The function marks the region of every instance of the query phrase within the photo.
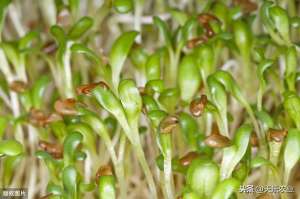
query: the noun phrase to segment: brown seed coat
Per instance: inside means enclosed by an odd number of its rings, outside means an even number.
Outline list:
[[[32,108],[31,109],[29,113],[29,122],[34,125],[39,127],[43,127],[45,124],[45,120],[47,120],[47,118],[46,114],[42,111],[38,109]]]
[[[220,22],[220,21],[216,16],[209,13],[202,13],[198,15],[198,19],[197,17],[199,23],[202,24],[207,24],[211,21],[214,20]]]
[[[160,132],[163,133],[167,134],[172,132],[173,129],[177,126],[179,121],[177,117],[175,116],[170,115],[166,117],[160,122]]]
[[[188,153],[179,159],[179,163],[183,166],[189,166],[192,161],[193,160],[199,157],[199,154],[196,152],[190,152]]]
[[[44,127],[48,124],[57,121],[62,120],[62,117],[59,115],[55,113],[53,113],[48,116],[42,111],[38,109],[32,108],[31,109],[29,113],[29,122],[34,125],[40,127]]]
[[[207,42],[209,38],[212,38],[215,34],[215,33],[211,27],[209,23],[209,22],[214,20],[218,22],[220,22],[220,20],[215,16],[211,14],[207,13],[203,13],[199,15],[198,16],[198,21],[203,27],[205,31],[206,32],[202,35],[198,37],[192,39],[187,42],[187,47],[191,49],[200,44]]]
[[[267,134],[268,141],[283,142],[284,139],[287,135],[288,131],[284,129],[279,129],[281,130],[275,129],[269,129],[268,133]]]
[[[42,49],[43,52],[50,55],[54,54],[58,48],[57,43],[56,45],[55,41],[49,41],[46,43],[45,44]]]
[[[52,156],[56,159],[61,159],[63,156],[63,147],[59,144],[55,144],[44,141],[41,141],[40,139],[39,143],[39,147],[50,154]]]
[[[99,82],[93,83],[82,85],[76,88],[76,91],[77,95],[90,95],[91,91],[96,87],[99,86],[103,88],[107,89],[109,88],[107,84],[105,82],[101,81]]]
[[[256,147],[260,146],[259,145],[258,137],[257,136],[255,132],[253,132],[251,133],[250,142],[251,146]]]
[[[106,166],[101,166],[96,173],[96,182],[98,185],[99,179],[102,175],[103,176],[112,176],[113,174],[111,165],[104,165]]]
[[[228,137],[218,134],[211,134],[211,135],[207,137],[204,141],[204,143],[208,146],[215,148],[222,148],[227,147],[231,145],[230,139]]]
[[[208,101],[207,96],[205,95],[201,95],[201,96],[200,100],[199,98],[195,99],[190,103],[190,107],[189,108],[191,113],[194,117],[198,117],[201,116],[204,111],[206,105]]]
[[[72,98],[67,98],[69,99],[61,100],[57,100],[54,105],[54,107],[55,111],[61,115],[76,115],[77,113],[77,112],[75,108],[76,102],[76,100]]]
[[[236,5],[238,5],[242,8],[243,12],[248,13],[250,13],[256,10],[257,10],[258,7],[257,4],[249,0],[235,0],[232,2]]]
[[[11,83],[9,86],[9,88],[15,92],[20,93],[21,93],[25,92],[28,87],[28,84],[22,81],[17,80],[12,82]]]

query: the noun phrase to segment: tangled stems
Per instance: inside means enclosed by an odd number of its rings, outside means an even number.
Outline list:
[[[160,123],[159,128],[159,132],[161,151],[163,155],[164,159],[164,170],[164,180],[166,192],[166,197],[170,199],[174,198],[172,182],[172,139],[171,135],[173,130],[176,126],[178,122],[177,118],[173,116],[166,116]]]
[[[155,199],[157,196],[156,189],[152,174],[146,160],[142,146],[140,141],[138,129],[138,116],[141,111],[141,99],[139,95],[138,89],[134,85],[134,83],[130,80],[125,80],[120,83],[119,90],[121,100],[120,101],[115,97],[111,91],[103,88],[97,87],[92,91],[93,94],[101,105],[108,111],[116,117],[123,129],[127,137],[131,143],[134,150],[140,163],[147,180],[151,193]]]
[[[113,144],[110,138],[107,130],[105,126],[101,120],[95,115],[95,113],[88,111],[84,111],[83,116],[81,117],[83,122],[89,123],[94,130],[94,131],[98,133],[99,135],[103,140],[107,148],[114,166],[117,178],[120,184],[120,195],[123,199],[124,198],[126,197],[127,189],[124,173],[123,161],[119,161],[117,157],[116,152],[113,146]]]

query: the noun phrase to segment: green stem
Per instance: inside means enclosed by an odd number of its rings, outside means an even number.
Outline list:
[[[254,129],[258,137],[260,146],[260,150],[262,157],[267,158],[267,149],[266,144],[265,137],[263,133],[259,127],[258,123],[251,108],[248,104],[244,104],[244,106],[249,115],[254,127]]]
[[[64,71],[63,76],[64,74],[65,85],[59,85],[64,87],[64,91],[65,91],[64,95],[66,98],[70,98],[74,97],[73,85],[72,78],[71,64],[70,62],[71,56],[71,52],[70,47],[72,46],[73,42],[68,42],[66,45],[66,50],[64,54],[63,61],[63,67],[62,67]]]
[[[172,164],[171,166],[172,159],[171,150],[167,150],[164,159],[164,175],[165,187],[166,191],[167,199],[173,199],[174,197],[172,186]]]
[[[177,74],[177,67],[179,59],[180,54],[180,50],[176,50],[176,52],[173,51],[173,49],[168,49],[169,59],[169,64],[170,64],[166,69],[166,85],[170,87],[174,87],[176,86]]]
[[[123,159],[117,159],[116,153],[111,140],[108,135],[105,136],[103,135],[101,136],[107,148],[111,158],[113,164],[115,169],[117,179],[120,184],[120,197],[122,198],[126,198],[127,192],[127,188],[125,176],[124,174]],[[122,137],[121,139],[121,145],[122,143]]]
[[[261,111],[262,109],[262,104],[263,92],[261,86],[258,91],[257,98],[257,107],[258,111]]]
[[[151,197],[149,198],[157,199],[157,193],[156,188],[152,174],[146,160],[141,144],[136,144],[132,146],[136,152],[138,160],[142,168],[145,175],[146,179],[147,182],[151,193],[150,192]]]
[[[137,42],[140,43],[141,43],[141,34],[142,36],[141,31],[142,31],[141,28],[141,20],[143,9],[144,0],[138,0],[134,1],[135,3],[134,20],[134,29],[140,33],[137,37]]]
[[[125,175],[124,170],[124,155],[126,144],[126,135],[123,133],[121,136],[120,141],[119,152],[118,156],[119,158],[116,165],[116,170],[118,170],[120,181],[120,194],[121,198],[126,198],[127,192],[127,187]]]

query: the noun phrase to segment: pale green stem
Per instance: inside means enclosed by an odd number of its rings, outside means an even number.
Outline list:
[[[175,53],[173,50],[174,49],[168,49],[169,59],[169,66],[166,67],[166,82],[167,86],[171,87],[175,87],[176,86],[177,74],[177,67],[180,55],[180,49],[177,49]]]
[[[141,33],[142,29],[141,20],[143,9],[144,0],[138,0],[134,1],[135,3],[134,20],[134,29],[140,33],[137,37],[136,40],[139,43],[143,42],[142,41],[141,35],[142,35]]]
[[[257,94],[257,107],[258,111],[261,111],[262,109],[262,103],[263,93],[263,89],[260,87]]]
[[[73,87],[72,78],[71,64],[70,62],[71,56],[71,52],[70,47],[72,46],[73,42],[69,41],[66,45],[66,50],[64,54],[63,61],[64,77],[65,81],[65,85],[60,85],[63,86],[65,89],[65,97],[70,98],[74,97]]]
[[[267,152],[268,152],[265,141],[265,137],[262,130],[260,129],[257,121],[255,117],[254,113],[248,103],[244,103],[244,106],[249,115],[251,120],[254,127],[255,132],[257,135],[259,139],[260,145],[260,150],[262,157],[267,158]]]
[[[49,27],[55,24],[56,22],[57,11],[55,3],[55,0],[44,0],[42,1],[38,1],[40,8],[42,12],[41,13],[48,26]]]
[[[124,160],[125,154],[124,156],[126,144],[126,135],[123,133],[121,136],[120,141],[119,152],[117,161],[115,166],[116,168],[116,173],[118,173],[118,176],[120,184],[120,198],[126,198],[127,192],[127,187],[125,175],[124,168]]]
[[[120,123],[128,138],[137,156],[137,158],[142,168],[144,173],[153,199],[157,199],[157,194],[156,187],[155,185],[153,176],[146,160],[145,156],[140,140],[140,138],[137,124],[133,125],[135,126],[135,128],[131,128],[126,120],[121,118],[118,118]]]
[[[151,194],[150,192],[151,197],[149,198],[157,199],[157,193],[156,188],[153,177],[147,162],[141,144],[135,144],[137,145],[133,145],[134,149],[136,152],[139,163],[140,163],[146,178],[147,184],[148,182],[149,187]]]
[[[164,159],[164,175],[165,187],[166,191],[167,199],[174,199],[174,197],[172,185],[172,153],[170,149],[168,151],[167,149]]]
[[[10,17],[13,24],[17,33],[18,33],[18,36],[21,37],[25,35],[26,33],[26,31],[22,24],[22,22],[19,15],[19,12],[14,4],[10,4],[9,6],[8,13],[9,17]]]
[[[275,142],[271,142],[270,145],[270,158],[269,158],[273,165],[274,163],[275,167],[278,163],[279,157],[280,155],[280,151],[282,143]]]

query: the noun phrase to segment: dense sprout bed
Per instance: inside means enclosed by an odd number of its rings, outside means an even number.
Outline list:
[[[273,198],[290,199],[300,197],[300,169],[298,162],[300,155],[300,128],[299,65],[300,3],[296,0],[276,0],[270,1],[256,0],[148,0],[0,0],[0,188],[0,197],[7,194],[8,188],[23,189],[29,198],[70,199],[92,198],[111,199],[236,199]]]

